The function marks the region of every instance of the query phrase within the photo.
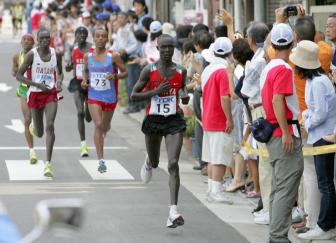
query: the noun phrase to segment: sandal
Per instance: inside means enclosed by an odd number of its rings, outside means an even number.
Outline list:
[[[256,191],[250,191],[248,192],[247,193],[247,198],[259,198],[261,195],[260,191],[258,194]]]
[[[229,192],[235,192],[239,190],[244,190],[245,188],[245,183],[241,184],[242,185],[233,186],[233,183],[232,183],[224,189],[226,190],[224,191]]]

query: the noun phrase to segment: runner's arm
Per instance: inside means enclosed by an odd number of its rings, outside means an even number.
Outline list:
[[[83,89],[87,89],[89,84],[88,79],[89,81],[89,76],[88,61],[88,54],[85,54],[84,57],[84,63],[83,78],[81,85],[81,86]]]
[[[127,74],[125,65],[121,59],[120,55],[116,54],[112,54],[112,58],[114,62],[114,63],[118,68],[120,71],[121,72],[117,74],[114,78],[115,79],[122,79],[127,77]]]
[[[67,63],[65,66],[65,71],[67,72],[71,72],[69,71],[73,70],[74,67],[73,62],[73,58],[72,60],[73,54],[73,47],[70,48],[71,54],[70,59],[70,63]]]
[[[141,72],[139,79],[136,83],[134,87],[132,92],[131,99],[134,101],[140,101],[150,99],[150,98],[163,92],[169,90],[169,84],[167,81],[163,82],[159,85],[157,89],[153,90],[147,90],[142,92],[142,91],[148,83],[149,82],[150,72],[150,66],[148,65],[144,67],[144,68]]]
[[[19,55],[18,54],[14,55],[14,56],[12,60],[12,71],[11,69],[13,77],[16,77],[18,70],[19,66],[18,61]]]
[[[16,79],[20,82],[26,84],[30,86],[34,86],[38,88],[40,88],[41,84],[33,82],[34,81],[27,79],[28,78],[24,77],[24,74],[33,63],[34,55],[32,51],[28,52],[30,53],[27,53],[24,59],[24,62],[19,67],[16,75]]]
[[[62,83],[63,81],[63,77],[62,62],[62,55],[58,54],[56,54],[57,62],[57,72],[59,80],[58,81]]]

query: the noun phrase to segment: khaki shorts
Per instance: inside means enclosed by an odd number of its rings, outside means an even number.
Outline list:
[[[227,166],[231,164],[233,153],[233,140],[232,135],[224,132],[219,132],[215,131],[215,132],[204,131],[203,137],[202,154],[202,160],[211,164],[220,165],[225,165]]]

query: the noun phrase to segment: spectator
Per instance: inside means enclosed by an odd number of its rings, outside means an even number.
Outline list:
[[[228,75],[226,69],[228,66],[227,58],[231,55],[232,49],[232,43],[228,38],[220,37],[214,42],[213,47],[209,49],[209,53],[213,55],[208,66],[202,71],[201,80],[203,95],[203,101],[202,120],[204,133],[203,137],[202,156],[202,160],[208,163],[208,187],[207,200],[210,202],[218,202],[232,204],[232,201],[227,197],[223,191],[222,181],[225,174],[226,168],[231,162],[232,158],[233,144],[232,134],[233,126],[233,122],[231,108],[229,81]],[[205,51],[202,55],[206,55]]]
[[[335,84],[336,80],[336,41],[336,13],[332,13],[327,20],[326,29],[326,35],[328,39],[329,40],[333,43],[334,47],[334,53],[332,61],[331,72],[331,76]]]
[[[113,51],[119,52],[120,55],[126,66],[127,73],[128,75],[126,79],[126,90],[129,100],[128,107],[122,112],[125,114],[132,113],[140,111],[140,107],[134,102],[130,99],[133,88],[141,72],[140,65],[133,62],[137,57],[137,50],[138,44],[133,33],[130,28],[130,24],[128,24],[128,17],[126,12],[120,12],[118,15],[118,21],[120,26],[117,32],[116,37],[113,43],[112,48]]]
[[[304,41],[298,43],[296,50],[291,54],[290,59],[295,65],[295,70],[303,79],[307,80],[305,91],[306,101],[308,109],[303,112],[303,116],[302,125],[308,134],[307,142],[315,147],[332,144],[323,140],[322,136],[333,132],[336,118],[336,96],[335,91],[329,79],[325,74],[322,68],[319,59],[319,49],[318,45],[311,41]],[[334,231],[336,224],[336,201],[335,188],[333,180],[334,175],[333,172],[335,152],[330,154],[314,155],[314,161],[319,189],[322,195],[317,225],[306,233],[298,234],[298,238],[311,240],[318,239],[324,240],[333,238],[336,234]]]
[[[250,47],[253,51],[254,55],[251,61],[246,63],[245,70],[245,75],[242,88],[241,93],[247,97],[252,116],[252,120],[254,120],[265,115],[265,113],[261,103],[260,84],[260,80],[261,74],[266,65],[266,61],[264,57],[265,51],[264,53],[263,44],[269,32],[268,28],[265,23],[257,22],[252,22],[247,30],[247,39]],[[257,178],[257,174],[259,174],[259,182],[262,202],[263,204],[263,210],[255,214],[255,223],[265,225],[269,224],[269,201],[271,185],[270,183],[271,179],[271,172],[269,161],[265,158],[259,157],[259,167],[255,160],[250,160],[250,168],[255,181]],[[257,144],[255,140],[251,144],[253,148],[264,148],[264,144]]]
[[[269,153],[269,160],[271,167],[272,176],[271,181],[271,189],[269,210],[270,214],[270,242],[289,242],[288,233],[291,223],[291,216],[292,208],[296,200],[301,177],[303,170],[303,165],[302,142],[296,126],[290,125],[287,123],[294,123],[298,117],[299,109],[297,98],[294,89],[293,73],[291,68],[288,63],[289,56],[294,40],[292,31],[289,25],[281,23],[274,26],[271,33],[271,41],[272,45],[275,50],[275,59],[271,60],[264,69],[261,75],[260,82],[261,89],[262,105],[265,111],[266,121],[277,126],[274,130],[271,139],[265,144]]]
[[[145,0],[133,0],[133,5],[135,13],[137,16],[138,20],[137,25],[135,29],[135,30],[142,29],[143,25],[143,22],[142,22],[144,18],[149,17],[148,14],[148,7],[146,5]]]

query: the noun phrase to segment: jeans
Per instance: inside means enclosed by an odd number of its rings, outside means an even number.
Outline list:
[[[328,154],[323,154],[314,156],[314,160],[315,168],[317,176],[318,186],[320,192],[322,196],[321,199],[321,205],[318,219],[317,223],[322,230],[327,231],[334,228],[336,225],[336,197],[334,181],[334,161],[335,153],[330,153]],[[325,141],[325,140],[321,139],[312,145],[315,147],[326,145],[330,145],[331,143]]]
[[[126,67],[127,73],[128,75],[126,81],[126,91],[129,99],[129,103],[128,105],[129,109],[139,109],[139,102],[135,102],[130,99],[133,89],[133,88],[135,84],[138,80],[140,75],[141,69],[140,65],[136,64],[127,64]]]

